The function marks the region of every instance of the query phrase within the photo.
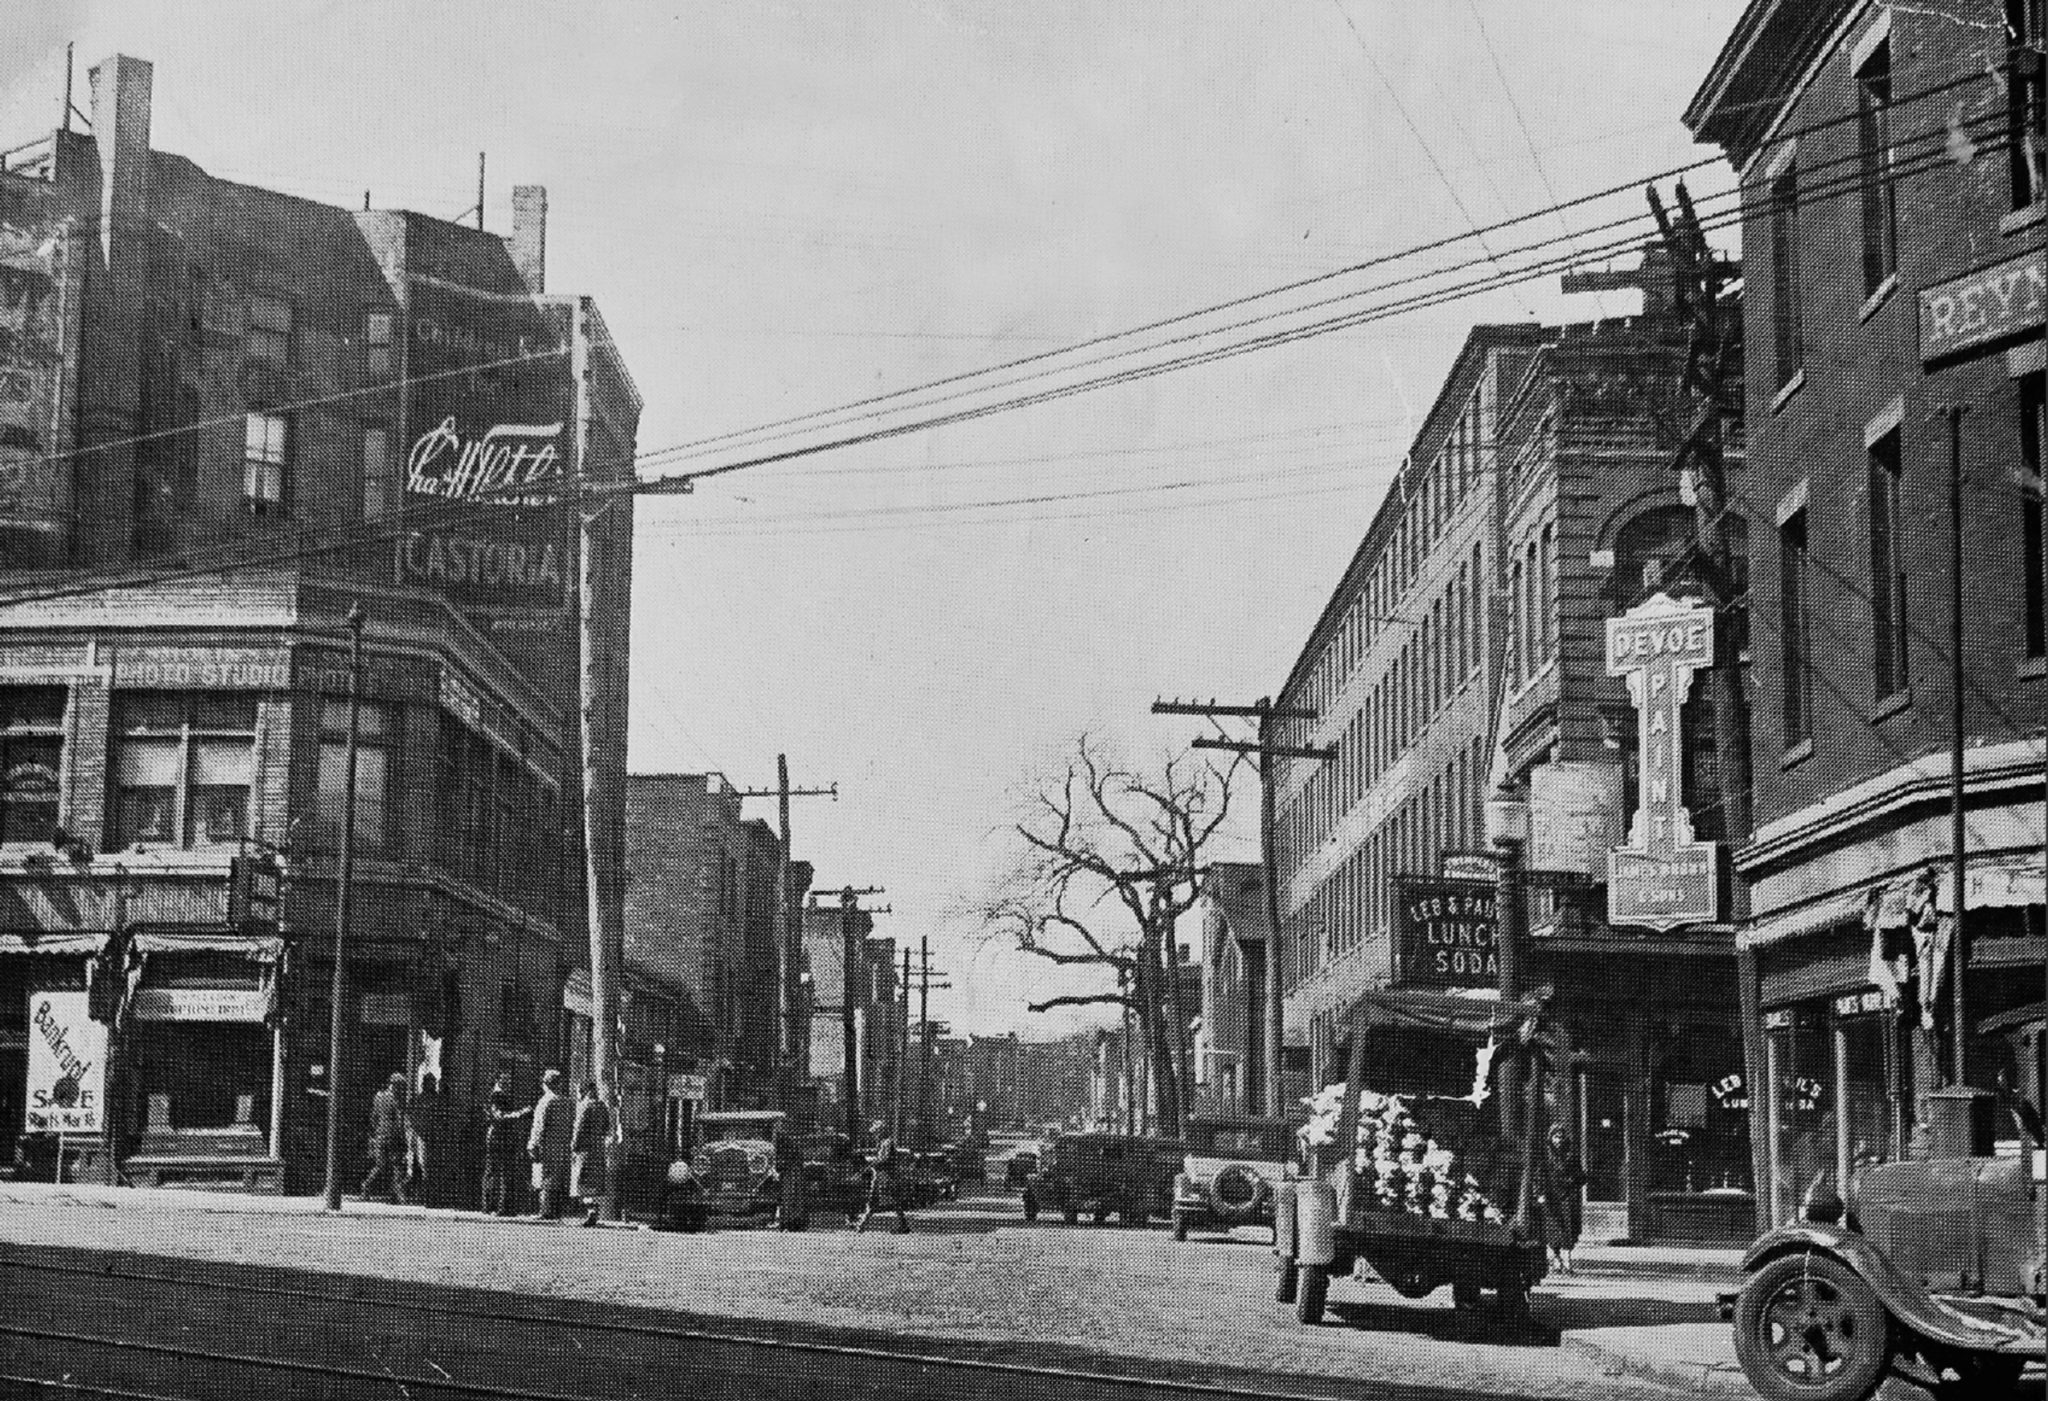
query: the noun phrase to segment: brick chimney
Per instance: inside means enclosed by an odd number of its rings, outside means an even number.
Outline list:
[[[151,138],[153,67],[149,62],[121,54],[102,61],[90,71],[92,126],[100,157],[100,248],[103,264],[112,267],[117,239],[123,229],[132,230],[143,217],[147,201]]]
[[[515,185],[512,194],[513,213],[509,249],[516,268],[532,293],[545,293],[546,224],[548,204],[546,187],[537,185]]]

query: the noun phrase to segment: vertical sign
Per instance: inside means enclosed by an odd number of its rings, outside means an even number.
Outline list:
[[[1719,846],[1694,841],[1689,812],[1682,803],[1681,711],[1695,672],[1713,663],[1713,614],[1709,608],[1660,594],[1622,616],[1607,621],[1607,674],[1625,677],[1639,714],[1639,800],[1626,843],[1610,850],[1608,866],[1609,923],[1667,931],[1678,926],[1710,921],[1718,917]]]
[[[35,991],[28,994],[29,1012],[25,1128],[31,1132],[87,1135],[100,1133],[105,1071],[106,1027],[89,1016],[87,991],[82,990]]]

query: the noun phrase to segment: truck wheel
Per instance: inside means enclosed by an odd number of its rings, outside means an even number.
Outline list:
[[[1028,1223],[1036,1222],[1039,1212],[1039,1205],[1035,1194],[1026,1191],[1022,1197],[1022,1209],[1024,1220]]]
[[[1279,1261],[1275,1295],[1276,1301],[1285,1304],[1294,1303],[1297,1297],[1299,1281],[1299,1268],[1294,1260],[1289,1258],[1283,1258]]]
[[[1866,1401],[1880,1383],[1890,1359],[1889,1321],[1884,1307],[1868,1284],[1845,1264],[1828,1255],[1804,1252],[1776,1258],[1749,1278],[1738,1297],[1735,1320],[1735,1347],[1747,1380],[1766,1401]]]
[[[1177,1242],[1184,1242],[1188,1239],[1189,1227],[1186,1217],[1179,1213],[1175,1213],[1173,1220],[1173,1239]]]
[[[1455,1280],[1452,1289],[1454,1308],[1460,1311],[1470,1312],[1478,1309],[1482,1302],[1482,1293],[1480,1285]]]
[[[1305,1264],[1300,1266],[1300,1277],[1296,1308],[1297,1319],[1305,1325],[1317,1325],[1323,1318],[1330,1277],[1328,1266]]]

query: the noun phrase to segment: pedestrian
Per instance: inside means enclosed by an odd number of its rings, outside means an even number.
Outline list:
[[[519,1189],[517,1179],[523,1141],[519,1125],[533,1114],[530,1106],[516,1107],[509,1075],[499,1074],[490,1094],[484,1138],[485,1162],[482,1189],[483,1211],[500,1216],[515,1215]]]
[[[532,1183],[538,1195],[538,1215],[544,1220],[560,1219],[570,1163],[574,1108],[560,1092],[561,1073],[552,1067],[542,1074],[542,1092],[532,1109],[532,1122],[526,1148],[532,1163]]]
[[[857,1233],[864,1231],[872,1215],[882,1203],[885,1191],[896,1218],[895,1234],[909,1233],[908,1217],[905,1211],[901,1177],[902,1171],[902,1156],[893,1138],[884,1138],[877,1146],[867,1171],[865,1204],[855,1228]]]
[[[394,1205],[406,1202],[406,1179],[413,1137],[406,1104],[407,1078],[401,1071],[389,1075],[388,1083],[372,1097],[368,1142],[371,1167],[361,1186],[361,1195],[366,1198],[375,1195],[374,1188],[381,1180],[385,1199]]]
[[[1587,1176],[1563,1124],[1552,1123],[1545,1147],[1537,1201],[1546,1243],[1552,1262],[1562,1274],[1574,1273],[1572,1255],[1582,1228],[1582,1188]]]
[[[808,1183],[802,1147],[785,1126],[778,1124],[773,1131],[772,1142],[780,1190],[777,1208],[777,1225],[784,1231],[805,1230],[808,1224]]]
[[[587,1079],[583,1084],[575,1115],[571,1141],[572,1165],[570,1195],[585,1202],[587,1213],[581,1225],[592,1228],[599,1224],[607,1182],[607,1153],[615,1132],[616,1120],[610,1108],[599,1095],[596,1081]]]

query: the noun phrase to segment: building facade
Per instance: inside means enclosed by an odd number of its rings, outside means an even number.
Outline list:
[[[1756,729],[1756,834],[1736,860],[1751,889],[1751,919],[1741,935],[1753,976],[1758,1131],[1766,1152],[1763,1221],[1784,1220],[1816,1176],[1841,1181],[1859,1164],[1904,1155],[1924,1131],[1928,1091],[1960,1081],[1988,1090],[2014,1051],[1982,1022],[2040,997],[2043,931],[2041,719],[2048,695],[2039,481],[2043,427],[2044,228],[2043,77],[2020,61],[2044,44],[2040,0],[1975,0],[1941,10],[1843,0],[1798,5],[1760,1],[1748,7],[1685,115],[1697,137],[1720,146],[1740,176],[1747,285],[1747,417],[1756,566],[1752,581],[1760,701]],[[1964,880],[1955,881],[1951,793],[1952,705],[1961,694]],[[1962,945],[1967,1051],[1960,1078],[1948,1049],[1956,945]],[[1951,561],[1951,467],[1960,464],[1961,569]],[[1950,640],[1950,607],[1959,590],[1964,606],[1961,650]]]
[[[593,910],[617,925],[631,553],[629,499],[594,530],[590,563],[590,739],[600,805],[585,825],[573,483],[629,476],[640,401],[593,304],[544,291],[545,194],[522,189],[519,225],[505,238],[406,212],[350,212],[216,178],[152,146],[150,65],[120,56],[92,70],[93,134],[62,131],[0,172],[0,268],[11,306],[0,515],[0,703],[11,717],[0,811],[0,1157],[31,1173],[108,1171],[108,1149],[127,1179],[305,1190],[319,1184],[329,1088],[329,994],[343,818],[353,807],[354,855],[341,1088],[344,1182],[361,1176],[369,1093],[394,1071],[415,1085],[432,1201],[475,1199],[484,1095],[498,1073],[530,1095],[543,1068],[566,1063],[590,1010],[574,996]],[[230,917],[230,866],[257,855],[281,862],[281,906],[259,921]],[[51,1028],[104,1042],[104,1080],[85,1088],[48,1081]],[[347,791],[353,612],[362,636],[355,788]]]
[[[1267,919],[1263,868],[1254,863],[1214,862],[1204,877],[1200,900],[1201,1023],[1194,1041],[1196,1094],[1192,1104],[1197,1112],[1214,1115],[1255,1115],[1264,1113]]]

